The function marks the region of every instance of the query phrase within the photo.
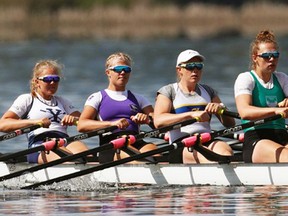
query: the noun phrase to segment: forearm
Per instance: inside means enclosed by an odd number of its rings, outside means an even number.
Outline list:
[[[82,119],[80,118],[77,126],[77,130],[80,132],[86,132],[94,130],[97,130],[102,128],[109,127],[113,125],[112,122],[108,121],[102,121],[87,119]]]
[[[162,127],[165,126],[179,122],[187,120],[192,118],[191,113],[189,112],[184,112],[186,113],[177,114],[167,113],[159,114],[158,116],[154,115],[154,124],[156,128]]]
[[[23,119],[25,120],[19,119],[1,119],[0,122],[0,131],[5,132],[10,132],[16,130],[20,128],[27,127],[33,125],[34,125],[40,122],[40,121],[28,119]]]

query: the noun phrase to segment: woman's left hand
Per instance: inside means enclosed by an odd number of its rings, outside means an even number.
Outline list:
[[[143,113],[138,113],[134,116],[131,116],[130,119],[134,122],[138,124],[149,124],[150,120],[148,115]]]
[[[278,103],[278,107],[288,107],[288,98],[285,98],[284,100]]]
[[[210,114],[218,114],[220,111],[221,110],[223,109],[223,105],[220,103],[208,103],[206,106],[205,111],[206,111]]]
[[[65,115],[61,121],[61,125],[65,126],[64,125],[70,126],[77,125],[78,121],[79,118],[71,115]]]

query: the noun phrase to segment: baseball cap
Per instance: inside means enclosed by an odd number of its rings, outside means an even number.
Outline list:
[[[192,58],[197,56],[201,58],[203,62],[205,59],[205,57],[197,52],[197,51],[189,49],[184,51],[183,51],[178,55],[176,67],[181,63],[186,62]]]

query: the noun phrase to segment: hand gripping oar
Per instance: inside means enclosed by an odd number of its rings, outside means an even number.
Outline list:
[[[242,118],[240,117],[239,113],[234,112],[226,110],[227,109],[221,109],[219,112],[220,115],[224,115],[235,118],[240,119]]]
[[[23,134],[28,133],[34,130],[43,126],[42,123],[37,123],[37,124],[21,128],[11,132],[4,134],[0,136],[0,141],[2,141],[14,138],[15,137]]]
[[[75,154],[64,157],[44,164],[42,164],[22,170],[13,173],[0,177],[0,181],[1,181],[13,178],[29,172],[33,172],[46,168],[77,159],[91,154],[95,154],[98,152],[110,149],[116,149],[124,146],[115,146],[113,142],[112,143],[110,142],[111,143],[101,145],[101,146],[94,148]],[[136,135],[135,136],[136,140],[139,140],[144,138],[153,137],[157,137],[158,135],[167,131],[177,129],[190,124],[194,123],[199,120],[198,118],[195,118],[180,122],[166,126],[146,132],[141,132],[140,134]],[[122,140],[125,138],[120,138],[118,139]],[[63,143],[63,141],[61,142],[59,143]]]
[[[68,143],[79,140],[81,140],[95,136],[108,132],[109,132],[118,128],[117,126],[111,126],[101,129],[92,131],[85,133],[80,134],[70,137],[67,138],[53,139],[33,148],[28,149],[20,151],[15,153],[7,154],[0,156],[0,161],[6,161],[10,159],[16,158],[21,156],[33,153],[39,151],[46,151],[53,150],[53,147],[50,146],[60,147],[63,146]]]
[[[232,161],[239,161],[239,157],[235,156],[226,156],[218,154],[202,146],[201,143],[204,143],[214,139],[214,138],[225,135],[229,134],[249,128],[255,126],[259,125],[275,120],[282,118],[284,118],[285,114],[278,114],[273,116],[265,118],[260,120],[252,121],[232,127],[210,133],[206,133],[195,135],[195,141],[194,149],[200,153],[209,160],[211,161],[215,161],[221,163],[229,163]],[[200,143],[199,141],[199,136],[201,141]],[[197,140],[196,138],[197,136],[198,138]]]
[[[79,171],[69,174],[51,179],[41,182],[22,187],[21,189],[33,189],[42,185],[48,185],[59,182],[74,178],[88,174],[108,168],[127,163],[135,160],[139,160],[153,155],[158,154],[176,149],[180,147],[190,147],[195,144],[197,138],[193,136],[194,137],[189,137],[184,139],[181,141],[167,145],[167,146],[160,147],[156,149],[142,153],[125,158],[118,160],[101,164],[97,166],[95,166]],[[135,139],[137,136],[136,134]]]

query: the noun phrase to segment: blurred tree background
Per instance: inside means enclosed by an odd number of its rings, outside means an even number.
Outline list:
[[[287,10],[287,0],[275,0],[273,1],[263,0],[156,0],[0,0],[0,41],[6,41],[25,40],[33,38],[68,38],[72,39],[85,38],[95,39],[102,38],[131,38],[141,39],[165,37],[185,37],[189,38],[210,37],[225,35],[252,35],[260,29],[267,28],[272,28],[279,34],[285,34],[288,30],[288,25],[284,22],[288,19]]]

